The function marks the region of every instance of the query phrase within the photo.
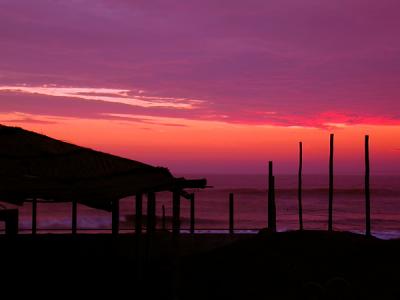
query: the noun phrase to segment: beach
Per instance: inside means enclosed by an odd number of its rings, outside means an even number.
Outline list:
[[[3,259],[1,276],[4,292],[16,283],[27,288],[17,290],[17,294],[29,292],[33,295],[46,297],[53,295],[53,288],[67,296],[93,297],[108,296],[119,297],[126,296],[142,299],[398,299],[400,292],[398,276],[400,241],[370,238],[352,233],[315,231],[274,233],[263,231],[256,235],[182,235],[175,241],[169,233],[159,233],[149,240],[144,235],[140,241],[133,235],[43,235],[35,237],[24,235],[8,238],[4,236],[0,238],[0,254]],[[36,288],[30,290],[31,285]]]

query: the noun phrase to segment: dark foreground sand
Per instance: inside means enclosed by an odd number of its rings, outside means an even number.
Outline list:
[[[0,237],[0,290],[4,295],[11,292],[15,299],[20,296],[58,299],[62,297],[94,299],[108,297],[115,299],[313,299],[400,299],[400,240],[387,241],[365,237],[351,233],[307,231],[272,234],[265,232],[255,235],[198,235],[194,237],[184,234],[178,242],[173,242],[169,233],[158,234],[150,240],[143,237],[140,241],[132,235],[122,235],[115,237],[108,235],[42,235],[35,237],[22,235],[12,238]]]

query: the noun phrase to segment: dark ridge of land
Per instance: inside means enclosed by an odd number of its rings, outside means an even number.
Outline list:
[[[263,231],[256,235],[182,235],[179,241],[174,241],[169,233],[158,233],[151,240],[143,236],[140,241],[133,235],[49,235],[0,237],[0,288],[4,293],[11,292],[14,298],[27,295],[45,298],[76,297],[103,297],[145,299],[400,299],[400,240],[381,240],[352,233],[315,231],[272,233]]]

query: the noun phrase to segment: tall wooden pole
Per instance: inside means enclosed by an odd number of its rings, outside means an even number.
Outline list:
[[[38,199],[34,198],[32,200],[32,234],[35,235],[36,235],[37,231],[37,200]]]
[[[272,205],[272,212],[271,217],[272,224],[271,228],[273,232],[275,232],[277,231],[276,218],[276,197],[275,180],[275,176],[272,176],[272,200],[273,198]]]
[[[369,137],[367,134],[365,137],[365,201],[366,221],[366,234],[367,236],[371,236],[371,229],[370,208],[370,171],[369,150]]]
[[[135,232],[138,236],[139,235],[142,233],[142,208],[143,198],[142,193],[137,193],[135,197]]]
[[[299,224],[299,229],[302,230],[303,230],[303,224],[302,205],[302,174],[303,160],[302,156],[303,156],[302,146],[302,142],[300,142],[299,145],[299,163],[298,182],[298,204]]]
[[[172,242],[173,254],[172,259],[173,271],[171,275],[173,284],[172,289],[173,298],[180,299],[180,281],[181,281],[180,277],[181,275],[179,271],[180,267],[180,255],[179,257],[180,249],[180,205],[181,189],[177,188],[173,190],[172,209]]]
[[[190,203],[190,233],[193,234],[195,233],[195,194],[193,193],[191,194]]]
[[[273,165],[272,161],[269,161],[268,174],[268,196],[267,200],[268,220],[268,229],[270,229],[270,204],[272,197],[272,179],[273,173],[272,175],[273,169]]]
[[[74,236],[77,232],[77,202],[76,200],[72,200],[72,233]]]
[[[334,134],[330,134],[330,147],[329,168],[329,195],[328,222],[328,231],[332,231],[333,229],[333,167],[334,147]]]
[[[233,193],[230,193],[229,196],[229,233],[232,234],[234,233],[234,197]]]
[[[273,162],[269,160],[269,175],[268,196],[268,227],[271,231],[275,232],[276,230],[276,215],[275,194],[275,179],[273,175]]]

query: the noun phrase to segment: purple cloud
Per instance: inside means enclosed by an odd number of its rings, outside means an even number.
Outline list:
[[[4,0],[0,7],[0,86],[26,84],[30,85],[55,84],[62,86],[110,88],[144,91],[147,97],[199,99],[205,102],[191,112],[165,108],[142,108],[129,105],[105,103],[101,101],[81,101],[58,97],[56,101],[48,96],[0,95],[0,110],[52,115],[100,118],[104,113],[145,115],[218,120],[235,123],[296,125],[303,126],[321,126],[325,123],[398,123],[400,107],[400,39],[399,1],[393,0],[366,1],[362,0],[335,1],[295,0],[265,1],[160,1],[84,1],[20,1]]]

